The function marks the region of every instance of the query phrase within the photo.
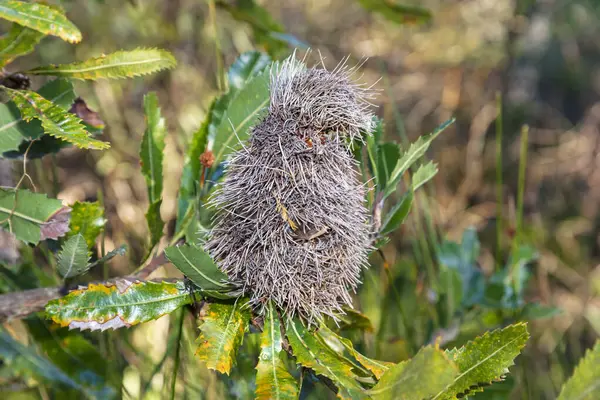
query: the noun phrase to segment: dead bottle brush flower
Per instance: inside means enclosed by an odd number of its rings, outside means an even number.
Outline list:
[[[282,63],[272,67],[270,84],[271,96],[268,111],[251,131],[249,141],[229,159],[225,178],[209,202],[216,210],[215,223],[205,247],[232,282],[241,286],[256,305],[269,298],[286,312],[314,320],[323,315],[336,316],[345,304],[351,305],[350,291],[355,290],[360,281],[360,272],[367,262],[370,229],[365,201],[365,188],[357,174],[356,162],[350,151],[351,142],[372,131],[373,123],[369,100],[375,93],[369,88],[354,82],[351,78],[357,70],[342,63],[330,71],[323,68],[308,68],[292,56]]]

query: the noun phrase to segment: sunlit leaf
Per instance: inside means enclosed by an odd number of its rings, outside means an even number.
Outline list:
[[[65,278],[69,278],[83,274],[88,270],[90,255],[85,239],[81,234],[77,234],[70,237],[64,244],[57,256],[59,274]]]
[[[288,319],[286,333],[292,350],[297,362],[303,366],[312,369],[318,374],[325,376],[333,381],[339,389],[338,396],[344,399],[360,399],[365,398],[366,394],[362,386],[358,383],[356,374],[353,371],[354,364],[348,360],[341,356],[324,343],[314,332],[308,329],[297,319]]]
[[[84,237],[88,248],[92,248],[94,246],[96,239],[100,234],[104,228],[106,221],[104,217],[104,210],[99,202],[75,202],[72,207],[70,225],[70,230],[67,237],[69,237],[80,234]]]
[[[192,301],[189,291],[183,282],[147,282],[133,281],[123,278],[119,278],[114,283],[102,284],[91,284],[86,288],[74,290],[62,298],[50,301],[46,307],[46,316],[62,326],[67,326],[71,329],[105,330],[110,328],[114,329],[132,326],[158,318],[163,315],[170,313]]]
[[[25,144],[27,149],[29,143],[23,141],[40,137],[45,132],[39,120],[33,120],[26,122],[22,117],[16,105],[12,101],[5,104],[0,103],[0,151],[1,153],[17,150],[21,144]],[[65,79],[55,79],[44,85],[38,92],[40,95],[66,110],[68,110],[76,97],[74,92],[72,83]],[[29,159],[38,150],[34,148],[37,143],[34,143],[28,154]]]
[[[248,137],[249,133],[249,129],[258,119],[261,113],[267,105],[269,100],[269,83],[270,71],[267,69],[257,75],[248,82],[243,88],[236,92],[235,96],[231,99],[213,135],[209,134],[209,147],[214,154],[216,162],[222,161],[224,157]]]
[[[150,74],[167,69],[171,69],[175,67],[176,61],[172,54],[165,50],[150,48],[140,48],[130,51],[118,51],[114,53],[93,58],[85,61],[67,64],[43,66],[27,71],[28,74],[39,75],[45,75],[64,76],[74,79],[91,80],[95,80],[103,78],[112,79],[128,78]]]
[[[377,384],[368,393],[376,400],[396,399],[401,400],[415,400],[428,399],[453,381],[458,373],[457,367],[442,351],[431,346],[422,348],[412,359],[396,365],[388,370]]]
[[[242,343],[245,332],[249,329],[250,313],[250,309],[245,301],[239,300],[232,304],[210,303],[202,319],[202,323],[199,328],[201,332],[197,339],[198,347],[195,354],[200,360],[204,361],[209,369],[217,370],[222,373],[229,374],[235,361],[236,352]]]
[[[398,183],[403,174],[419,159],[423,156],[433,140],[454,121],[454,119],[450,119],[438,127],[435,131],[430,134],[419,137],[415,142],[411,144],[407,151],[404,152],[398,160],[388,180],[387,185],[384,191],[384,198],[386,198],[395,191]]]
[[[594,400],[600,398],[600,341],[598,341],[594,347],[586,352],[584,357],[577,366],[573,374],[563,386],[560,393],[558,400]]]
[[[5,364],[9,365],[11,370],[20,376],[31,377],[42,380],[56,386],[78,390],[84,394],[89,398],[114,398],[115,394],[113,389],[103,385],[99,388],[89,385],[80,383],[68,375],[45,357],[37,353],[34,349],[25,346],[14,339],[5,331],[0,328],[0,358]]]
[[[358,0],[361,5],[367,10],[379,13],[387,19],[393,22],[400,23],[400,24],[407,23],[426,22],[432,18],[431,12],[425,8],[417,6],[399,4],[395,2],[383,0]]]
[[[8,20],[48,35],[57,36],[66,41],[74,43],[81,41],[81,33],[77,27],[70,21],[65,16],[61,11],[53,7],[38,3],[29,3],[21,1],[9,0],[0,0],[0,18]]]
[[[436,163],[431,162],[426,163],[426,164],[419,166],[417,170],[412,177],[411,183],[411,187],[413,191],[415,191],[434,177],[438,172]]]
[[[36,244],[41,240],[48,238],[56,238],[65,234],[68,229],[68,214],[67,209],[63,212],[64,209],[60,200],[50,199],[44,194],[39,194],[31,192],[27,190],[20,190],[16,191],[8,189],[0,189],[0,226],[5,229],[13,233],[18,239],[28,243]],[[67,216],[66,224],[63,218],[60,216]]]
[[[462,397],[471,393],[482,391],[484,386],[494,382],[502,380],[505,375],[509,373],[509,368],[513,363],[514,359],[518,356],[529,338],[526,323],[519,323],[505,328],[486,333],[469,342],[465,346],[445,351],[449,358],[457,365],[460,373],[449,383],[435,395],[434,399],[453,399],[458,396]]]
[[[30,121],[34,118],[40,120],[45,133],[75,145],[80,148],[97,149],[105,149],[111,147],[108,143],[99,141],[93,138],[85,129],[78,117],[68,112],[46,99],[36,92],[21,90],[10,90],[5,88],[21,113],[22,118],[26,121]]]
[[[38,31],[30,29],[19,24],[13,23],[9,32],[0,38],[0,67],[3,67],[16,58],[27,54],[33,51],[35,47],[44,35]]]
[[[282,400],[287,399],[294,400],[298,398],[299,390],[298,384],[287,369],[283,360],[285,356],[282,347],[282,338],[280,320],[271,301],[265,309],[263,333],[261,335],[261,351],[256,369],[257,370],[256,383],[256,399],[262,399],[267,400],[271,399],[278,400]]]
[[[202,249],[193,245],[187,244],[179,246],[172,246],[165,249],[165,255],[174,265],[200,288],[204,290],[214,290],[221,291],[230,289],[231,287],[226,281],[228,276],[221,272],[210,256]]]
[[[395,364],[387,362],[376,360],[367,357],[355,350],[352,342],[348,339],[340,336],[324,325],[319,328],[318,334],[332,347],[342,347],[346,349],[352,357],[354,357],[361,365],[374,374],[377,379],[380,379],[383,374],[391,367]]]

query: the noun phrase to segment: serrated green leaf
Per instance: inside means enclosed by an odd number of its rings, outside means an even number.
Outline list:
[[[58,200],[47,198],[45,194],[39,194],[31,192],[27,190],[20,190],[16,191],[7,189],[0,189],[0,226],[5,229],[13,233],[18,239],[27,243],[36,244],[41,240],[48,238],[55,239],[65,234],[68,230],[68,219],[55,219],[59,214],[64,216],[62,202]]]
[[[563,386],[557,400],[594,400],[600,398],[600,341],[598,341],[593,348],[588,350],[583,358],[578,364],[573,374]]]
[[[429,162],[425,164],[420,166],[419,166],[417,170],[412,177],[411,183],[411,187],[414,192],[430,180],[436,175],[438,171],[437,166],[434,162]]]
[[[389,368],[395,365],[392,363],[371,359],[363,355],[356,350],[350,340],[342,337],[334,332],[323,324],[319,329],[318,334],[320,336],[329,344],[331,348],[345,348],[362,366],[375,375],[378,380]]]
[[[23,119],[16,105],[12,101],[5,104],[0,104],[0,153],[17,150],[24,140],[28,140],[40,137],[44,132],[40,121],[34,120],[27,122]],[[68,111],[76,96],[74,92],[72,83],[65,79],[55,79],[44,85],[38,92],[40,95]],[[32,146],[28,154],[30,159],[35,150]]]
[[[35,118],[40,120],[45,133],[75,145],[80,148],[97,149],[105,149],[111,147],[108,143],[99,141],[92,138],[90,134],[86,131],[80,119],[73,114],[69,113],[62,108],[54,104],[37,93],[27,90],[12,90],[4,88],[17,106],[24,121],[29,121]]]
[[[299,393],[299,385],[287,369],[283,360],[284,354],[282,347],[282,339],[280,321],[272,302],[269,302],[265,310],[263,331],[261,335],[261,351],[256,369],[257,370],[255,399],[271,400],[269,399],[282,400],[286,399],[297,400]]]
[[[163,154],[165,146],[165,133],[166,135],[165,121],[161,114],[158,102],[158,97],[153,91],[144,96],[144,111],[146,122],[146,129],[142,141],[140,151],[140,157],[142,164],[142,171],[147,182],[149,201],[151,204],[156,202],[161,199],[163,184]]]
[[[121,256],[125,255],[127,250],[127,246],[126,245],[122,245],[117,248],[105,254],[105,255],[89,265],[90,270],[92,268],[99,264],[104,263],[108,261],[117,256]]]
[[[57,36],[66,41],[73,43],[81,41],[81,33],[77,27],[70,21],[65,16],[61,11],[52,7],[38,3],[28,3],[20,1],[10,0],[0,0],[0,18],[8,20],[48,35]]]
[[[67,240],[58,254],[57,259],[58,263],[57,267],[60,274],[65,278],[69,278],[83,274],[88,270],[90,255],[84,236],[78,233]]]
[[[505,328],[486,333],[458,349],[447,350],[445,354],[458,366],[460,373],[446,387],[435,395],[434,399],[451,399],[484,390],[481,386],[498,381],[509,372],[508,368],[512,365],[514,360],[519,354],[529,338],[526,323],[518,323]]]
[[[13,23],[9,32],[0,38],[0,68],[11,62],[16,58],[27,54],[33,51],[36,46],[44,35],[44,34],[15,23]]]
[[[21,376],[34,377],[55,385],[73,389],[80,391],[88,398],[114,398],[116,392],[111,388],[106,386],[96,387],[78,382],[72,378],[45,357],[37,353],[34,349],[25,346],[14,339],[5,331],[0,328],[0,359],[5,364],[9,366],[12,371]]]
[[[99,202],[75,202],[72,207],[70,225],[70,230],[66,237],[71,237],[80,233],[84,238],[88,248],[92,248],[95,244],[96,239],[100,234],[103,231],[106,221],[104,217],[104,211]]]
[[[403,174],[419,159],[423,156],[433,140],[444,130],[456,120],[453,118],[440,125],[433,133],[419,137],[415,142],[411,144],[407,151],[405,151],[397,162],[388,180],[387,186],[384,191],[384,199],[394,192],[399,181]]]
[[[161,217],[160,212],[160,208],[162,204],[162,200],[160,199],[155,202],[150,204],[147,212],[145,216],[147,221],[150,233],[150,248],[153,248],[160,240],[163,234],[164,222]]]
[[[427,399],[453,381],[459,372],[455,364],[448,359],[444,352],[431,346],[420,348],[418,353],[410,360],[403,362],[392,367],[384,374],[379,382],[369,392],[373,399],[380,400],[394,399],[405,400],[418,400]]]
[[[413,191],[411,190],[403,195],[399,202],[389,211],[382,225],[381,231],[381,235],[385,236],[391,233],[397,229],[404,222],[408,215],[412,206],[413,198]]]
[[[214,154],[216,163],[221,162],[228,153],[241,142],[247,139],[249,132],[249,128],[255,124],[261,113],[267,105],[269,100],[269,85],[270,71],[266,69],[251,79],[243,88],[236,92],[234,97],[230,100],[224,113],[213,135],[209,133],[209,147]]]
[[[379,13],[387,19],[393,22],[402,24],[405,23],[426,22],[432,18],[431,12],[427,9],[422,7],[407,5],[402,5],[397,3],[384,0],[358,0],[361,5],[367,10]]]
[[[226,281],[228,276],[221,272],[210,256],[200,248],[189,244],[169,247],[165,249],[165,254],[169,260],[183,273],[195,283],[200,288],[204,290],[214,290],[221,291],[230,289],[232,287]]]
[[[204,361],[209,369],[217,370],[222,373],[229,374],[235,361],[235,356],[238,349],[242,344],[245,332],[248,330],[251,314],[250,309],[245,301],[239,300],[232,304],[209,303],[205,315],[202,319],[202,323],[199,327],[201,333],[197,339],[198,347],[195,354],[200,360]]]
[[[348,360],[341,356],[329,347],[313,332],[308,329],[297,319],[289,318],[286,327],[287,336],[294,355],[298,363],[305,367],[313,369],[316,373],[327,377],[333,381],[339,389],[338,396],[343,399],[363,399],[367,396],[364,389],[357,381],[357,377],[353,371],[354,365]]]
[[[118,278],[114,283],[102,284],[91,284],[86,288],[75,290],[62,298],[50,301],[46,307],[46,316],[62,326],[67,326],[71,329],[105,330],[110,328],[114,329],[132,326],[158,318],[192,302],[189,291],[183,282],[147,282],[133,281],[123,278]]]
[[[39,75],[65,76],[74,79],[86,80],[131,78],[158,72],[162,70],[175,68],[176,61],[172,54],[166,50],[151,48],[139,48],[131,51],[119,51],[106,55],[99,56],[85,61],[67,64],[43,66],[27,71],[28,74]]]

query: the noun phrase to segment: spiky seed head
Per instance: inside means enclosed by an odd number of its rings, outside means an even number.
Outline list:
[[[268,111],[251,131],[249,142],[234,154],[229,162],[225,179],[218,187],[210,202],[216,209],[215,223],[205,247],[232,282],[241,286],[255,304],[259,305],[270,299],[289,314],[298,314],[311,321],[326,315],[335,316],[341,313],[343,304],[351,305],[350,291],[357,289],[361,269],[366,266],[369,247],[368,215],[364,204],[365,188],[358,179],[355,161],[348,147],[352,139],[360,139],[362,133],[371,133],[373,117],[368,108],[373,92],[351,80],[355,70],[342,63],[332,71],[321,68],[308,68],[293,56],[271,69],[271,97]]]

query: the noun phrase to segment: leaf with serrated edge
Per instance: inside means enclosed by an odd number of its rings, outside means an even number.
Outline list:
[[[0,226],[5,229],[13,233],[18,239],[27,243],[37,244],[41,240],[47,238],[56,238],[63,235],[67,232],[60,229],[54,230],[59,225],[64,224],[68,228],[68,217],[70,209],[62,206],[62,202],[59,200],[47,198],[45,194],[39,194],[31,192],[27,190],[20,190],[16,191],[7,189],[0,189]],[[67,223],[65,224],[60,220],[52,220],[57,216],[66,216]],[[41,232],[44,228],[46,232]]]
[[[563,386],[557,400],[594,400],[600,398],[600,341],[598,341],[594,347],[586,352],[584,357],[577,366],[573,374]]]
[[[209,135],[209,147],[214,154],[216,163],[221,162],[228,153],[237,145],[248,137],[249,133],[249,129],[258,119],[262,110],[267,106],[269,99],[269,85],[270,71],[267,69],[253,78],[240,90],[235,95],[229,102],[226,110],[222,118],[213,135]]]
[[[28,74],[39,75],[65,76],[74,79],[88,80],[107,79],[117,79],[135,77],[158,72],[162,70],[175,68],[176,61],[172,54],[166,50],[151,48],[139,48],[129,51],[119,51],[106,55],[99,56],[85,61],[67,64],[43,66],[27,71]]]
[[[287,324],[287,337],[295,357],[298,363],[305,367],[313,369],[316,373],[327,377],[333,381],[339,389],[338,396],[343,399],[362,399],[366,397],[366,393],[362,387],[357,381],[357,377],[352,370],[354,366],[351,362],[338,354],[328,346],[310,330],[305,327],[299,320],[289,318]]]
[[[440,350],[431,346],[420,348],[418,353],[410,360],[403,362],[392,367],[384,374],[378,383],[368,392],[374,400],[415,400],[428,399],[439,390],[451,383],[458,373],[456,365]]]
[[[489,332],[469,342],[464,347],[445,351],[450,359],[456,363],[460,372],[453,381],[435,395],[434,399],[453,399],[458,395],[464,395],[483,390],[480,386],[501,380],[503,376],[509,372],[508,368],[513,364],[513,360],[518,356],[525,345],[529,337],[526,323],[518,323],[504,328]]]
[[[43,33],[50,35],[57,36],[66,41],[73,43],[81,41],[82,36],[79,30],[72,22],[67,19],[61,11],[49,6],[38,3],[29,3],[20,1],[8,0],[0,0],[0,18],[2,18]]]
[[[323,324],[319,329],[318,334],[324,339],[326,343],[331,344],[331,342],[335,342],[335,347],[343,347],[363,366],[374,374],[377,379],[380,379],[383,374],[391,367],[395,365],[392,363],[371,359],[363,355],[353,348],[352,342],[349,339],[341,337]]]
[[[11,90],[4,88],[15,103],[21,113],[23,120],[29,121],[35,118],[41,121],[45,133],[57,138],[68,142],[82,148],[103,150],[110,147],[109,143],[104,142],[93,139],[83,126],[80,119],[73,114],[69,113],[62,108],[54,104],[37,93],[26,90]]]
[[[160,199],[155,202],[150,204],[147,212],[145,216],[147,221],[150,233],[150,248],[153,248],[160,240],[163,234],[164,222],[161,217],[160,212],[160,208],[162,204],[162,200]]]
[[[163,154],[165,146],[164,142],[166,130],[165,125],[165,121],[161,114],[156,93],[150,92],[144,96],[144,113],[146,121],[146,128],[143,137],[140,150],[140,157],[142,164],[142,172],[146,180],[148,189],[149,201],[151,204],[157,202],[161,197],[163,186]]]
[[[273,400],[297,399],[299,392],[298,384],[286,367],[283,361],[284,353],[282,349],[282,339],[280,321],[272,302],[269,302],[265,310],[263,333],[261,335],[261,351],[258,363],[256,367],[257,372],[256,383],[256,399],[263,400],[275,399]]]
[[[59,273],[65,278],[69,278],[83,274],[88,270],[90,256],[85,238],[79,233],[70,237],[64,244],[57,257]]]
[[[44,35],[38,31],[30,29],[18,24],[14,23],[7,34],[0,38],[0,67],[2,67],[9,63],[16,58],[27,54],[33,51],[36,45]]]
[[[384,198],[386,198],[394,192],[401,177],[416,161],[424,155],[433,140],[444,130],[456,120],[452,118],[441,125],[433,132],[431,134],[419,137],[415,142],[411,144],[407,151],[402,154],[396,165],[391,173],[386,187],[384,191]]]
[[[169,247],[165,249],[165,254],[169,260],[173,264],[199,287],[205,290],[228,290],[232,287],[225,282],[227,276],[219,270],[217,266],[209,255],[202,249],[193,245],[185,244],[187,245]]]
[[[100,234],[104,228],[106,221],[104,217],[104,210],[99,202],[75,202],[72,207],[70,225],[70,230],[66,237],[69,237],[80,234],[84,237],[88,248],[92,248],[94,246],[96,239]]]
[[[217,370],[222,373],[229,374],[234,363],[237,350],[241,346],[245,332],[248,330],[251,313],[246,301],[240,299],[233,304],[229,304],[211,303],[207,305],[208,308],[199,328],[201,332],[197,339],[198,347],[195,354],[200,360],[204,361],[209,369]]]
[[[432,162],[427,162],[429,163],[419,166],[419,167],[412,177],[411,184],[412,190],[415,191],[430,180],[437,174],[438,170],[436,164]]]
[[[152,320],[172,312],[186,304],[190,304],[192,300],[188,290],[183,282],[142,282],[119,278],[114,283],[102,284],[91,284],[86,288],[71,291],[67,296],[51,301],[46,305],[46,316],[62,326],[67,326],[71,329],[105,330],[110,328],[115,329],[123,327],[128,327]]]

